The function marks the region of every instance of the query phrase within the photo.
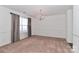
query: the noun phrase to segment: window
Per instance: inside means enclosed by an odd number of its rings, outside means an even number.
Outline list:
[[[20,17],[20,32],[27,32],[28,28],[27,30],[28,23],[28,19],[23,17]]]

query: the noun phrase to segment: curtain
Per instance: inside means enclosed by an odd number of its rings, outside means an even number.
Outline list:
[[[19,28],[19,15],[17,15],[13,13],[11,13],[11,20],[12,18],[11,27],[11,41],[12,43],[20,40],[20,36],[19,31],[20,33]]]
[[[28,37],[31,37],[31,18],[28,18]]]

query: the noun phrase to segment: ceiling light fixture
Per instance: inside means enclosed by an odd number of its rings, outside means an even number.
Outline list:
[[[44,13],[42,9],[40,9],[40,16],[39,14],[40,20],[43,20],[45,17]]]

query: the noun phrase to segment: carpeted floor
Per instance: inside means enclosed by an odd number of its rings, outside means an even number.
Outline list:
[[[6,46],[0,47],[0,52],[3,53],[29,53],[27,52],[32,53],[34,52],[35,53],[70,53],[71,51],[71,49],[67,42],[66,43],[65,39],[63,39],[48,37],[36,36],[32,36],[32,37],[22,40],[12,44],[10,44]]]

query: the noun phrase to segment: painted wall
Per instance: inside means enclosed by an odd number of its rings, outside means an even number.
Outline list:
[[[67,20],[66,19],[67,23],[67,42],[69,43],[73,43],[73,39],[72,36],[73,38],[72,32],[73,34],[73,13],[72,9],[71,9],[67,10],[66,18]]]
[[[37,35],[46,36],[53,37],[66,38],[66,19],[65,14],[58,14],[60,15],[47,16],[44,20],[40,20],[38,19],[32,18],[32,35]]]
[[[79,52],[79,5],[75,5],[73,8],[73,49],[75,52]]]
[[[5,8],[0,6],[0,46],[7,44],[11,42],[11,16],[8,9]]]

